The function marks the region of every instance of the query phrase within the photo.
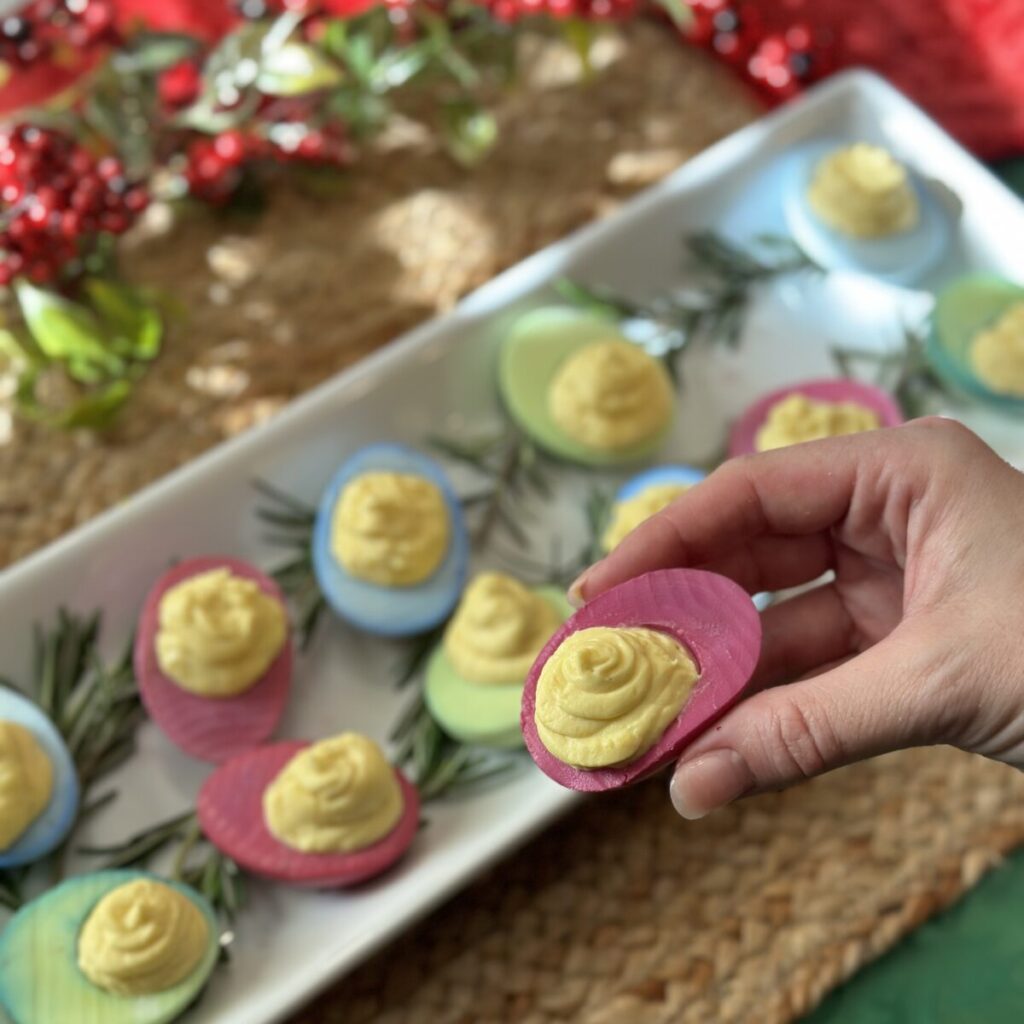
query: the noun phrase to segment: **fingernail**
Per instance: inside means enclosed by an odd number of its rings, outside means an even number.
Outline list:
[[[582,589],[588,577],[592,571],[593,565],[585,570],[572,582],[567,591],[567,599],[572,607],[579,609],[585,604],[585,599],[583,595]]]
[[[696,820],[734,801],[754,788],[755,777],[743,759],[735,750],[723,749],[709,752],[677,766],[670,785],[670,797],[677,812],[685,819]]]

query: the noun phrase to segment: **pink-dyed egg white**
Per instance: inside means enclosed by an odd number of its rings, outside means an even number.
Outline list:
[[[623,787],[643,779],[677,758],[681,751],[741,698],[760,655],[761,629],[759,614],[747,593],[731,580],[703,570],[674,569],[654,571],[630,580],[597,596],[569,619],[542,650],[529,673],[523,695],[521,722],[525,743],[532,758],[545,774],[566,788],[587,792],[600,792]],[[675,639],[692,656],[700,675],[680,711],[650,748],[631,761],[604,768],[584,769],[556,758],[541,741],[535,719],[538,681],[547,661],[571,635],[595,627],[652,629]]]
[[[283,596],[275,581],[243,560],[222,556],[203,556],[179,563],[159,578],[149,593],[143,606],[134,645],[134,663],[141,699],[150,717],[175,745],[192,757],[212,763],[220,763],[263,742],[273,734],[285,710],[292,679],[293,649],[290,630],[279,652],[260,678],[250,687],[236,696],[215,698],[202,696],[185,689],[164,673],[159,664],[156,647],[161,600],[169,589],[194,576],[216,569],[226,569],[232,574],[255,582],[263,593],[283,604]]]
[[[311,745],[305,741],[283,741],[245,752],[216,769],[205,782],[199,794],[197,808],[200,825],[207,838],[219,849],[253,874],[296,886],[318,888],[336,888],[358,884],[382,873],[402,857],[418,832],[420,800],[416,788],[398,769],[394,769],[403,800],[401,816],[390,832],[369,846],[345,853],[306,853],[282,843],[271,832],[265,820],[263,803],[265,791],[294,756]]]
[[[734,457],[757,452],[756,439],[772,408],[792,394],[802,395],[814,401],[833,403],[852,403],[874,412],[878,417],[882,428],[900,425],[904,420],[902,411],[892,396],[876,386],[848,378],[823,378],[796,383],[766,394],[751,405],[738,419],[731,430],[729,444],[729,456]]]

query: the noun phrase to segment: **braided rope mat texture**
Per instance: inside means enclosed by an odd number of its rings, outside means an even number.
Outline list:
[[[898,754],[833,774],[784,795],[758,798],[698,823],[683,823],[671,812],[662,779],[584,805],[300,1014],[294,1024],[479,1024],[786,1022],[808,1009],[830,988],[974,883],[1006,851],[1024,840],[1024,779],[1014,772],[956,752],[928,750]],[[139,280],[165,287],[189,312],[112,435],[59,435],[14,423],[2,402],[11,382],[0,374],[0,566],[21,557],[222,439],[265,419],[287,401],[565,232],[613,208],[622,197],[663,175],[691,154],[755,116],[756,107],[723,70],[699,53],[680,50],[667,34],[639,26],[600,47],[596,81],[582,85],[564,51],[538,43],[528,83],[501,107],[502,140],[491,162],[472,174],[454,169],[415,122],[400,124],[336,196],[282,191],[256,222],[237,225],[204,214],[168,225],[165,210],[155,209],[128,262]]]

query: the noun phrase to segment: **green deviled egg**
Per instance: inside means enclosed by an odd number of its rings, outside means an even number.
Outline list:
[[[136,870],[116,870],[70,878],[18,911],[0,936],[0,1001],[15,1024],[167,1024],[190,1007],[207,982],[219,956],[219,926],[208,901],[189,887]]]
[[[448,734],[464,743],[501,748],[521,747],[520,712],[522,689],[527,673],[546,642],[572,611],[562,591],[554,587],[527,588],[515,579],[497,572],[484,572],[469,584],[442,640],[429,658],[426,671],[424,697],[431,715]]]
[[[675,398],[672,382],[663,364],[624,336],[613,322],[566,307],[537,308],[519,318],[503,340],[499,368],[499,386],[510,415],[529,437],[550,454],[589,466],[623,465],[646,460],[660,448],[672,422]]]

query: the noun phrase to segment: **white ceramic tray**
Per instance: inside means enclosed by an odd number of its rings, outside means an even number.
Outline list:
[[[1024,209],[1013,195],[906,99],[870,73],[847,73],[716,145],[612,216],[541,252],[480,289],[445,318],[429,323],[289,406],[270,423],[220,447],[0,575],[0,649],[4,673],[18,680],[28,673],[30,628],[65,602],[84,611],[105,608],[107,640],[117,647],[127,638],[147,587],[171,559],[201,553],[231,553],[269,566],[277,556],[261,541],[250,480],[261,476],[313,501],[343,455],[372,440],[420,442],[430,433],[494,424],[500,415],[493,386],[496,330],[505,319],[530,304],[551,280],[566,274],[643,299],[679,283],[683,234],[710,225],[743,236],[782,228],[768,160],[793,143],[823,135],[879,139],[951,188],[964,204],[961,234],[931,282],[978,265],[1024,281]],[[404,862],[384,878],[354,892],[323,894],[252,883],[250,905],[238,921],[231,965],[217,972],[208,993],[188,1018],[192,1023],[261,1024],[281,1018],[569,807],[574,799],[527,764],[519,775],[487,792],[429,807],[429,822]],[[686,355],[682,414],[666,453],[678,459],[704,459],[720,449],[727,423],[760,393],[798,378],[833,373],[826,341],[891,342],[899,330],[890,295],[838,278],[826,290],[785,287],[765,293],[751,314],[739,351],[702,350]],[[383,739],[406,697],[393,691],[395,648],[329,621],[303,661],[281,735],[318,737],[349,726]],[[114,841],[153,821],[189,807],[208,768],[181,755],[148,724],[137,757],[119,775],[122,797],[90,826],[86,839]],[[541,548],[551,532],[582,535],[579,474],[567,474],[553,513],[535,528]],[[1018,465],[1024,458],[1024,427],[993,414],[979,413],[970,422]]]

